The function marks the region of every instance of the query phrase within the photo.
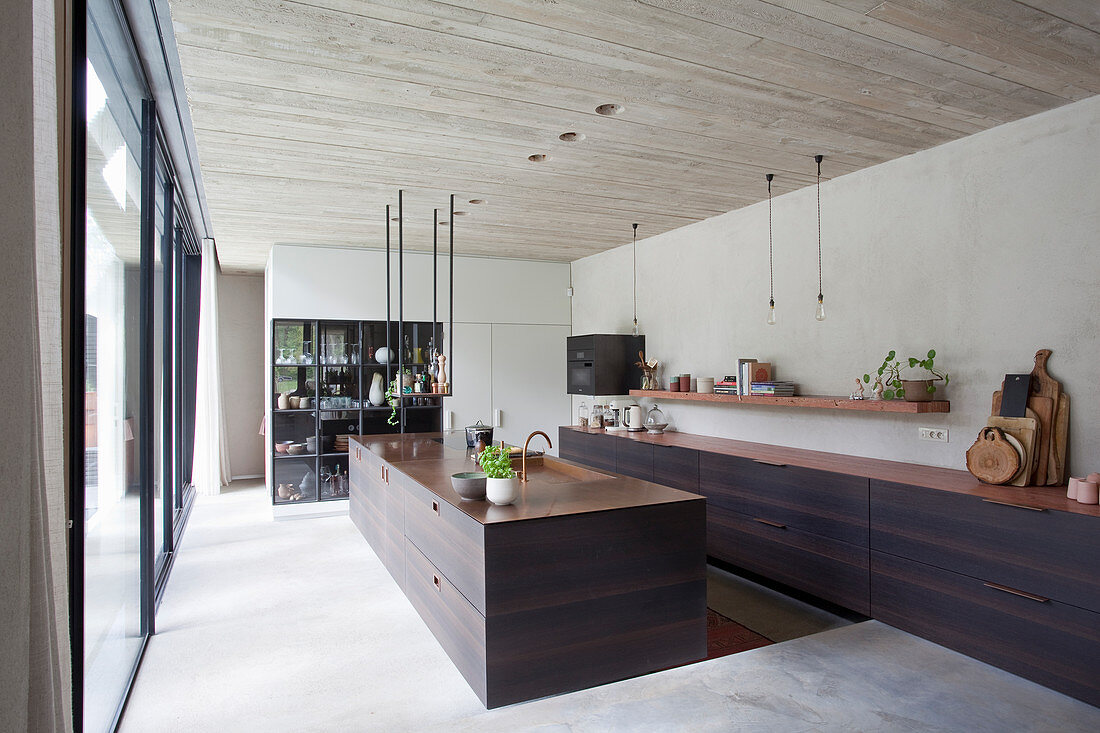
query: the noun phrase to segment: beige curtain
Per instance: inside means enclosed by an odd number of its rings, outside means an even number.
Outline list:
[[[230,482],[232,474],[229,455],[227,422],[225,417],[219,339],[218,312],[218,284],[219,268],[214,240],[205,238],[202,243],[198,342],[197,349],[196,406],[192,483],[199,495],[215,495]]]
[[[61,348],[61,244],[59,222],[57,79],[54,0],[20,0],[0,5],[0,157],[4,162],[4,182],[0,189],[0,369],[4,375],[4,419],[0,421],[0,612],[6,631],[0,638],[0,731],[64,731],[72,728],[67,604],[65,490]]]

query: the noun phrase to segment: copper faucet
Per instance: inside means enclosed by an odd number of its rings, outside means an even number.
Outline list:
[[[546,439],[549,448],[554,448],[550,438],[545,432],[539,431],[534,431],[527,437],[523,446],[522,453],[520,479],[521,483],[528,483],[528,476],[526,468],[526,463],[528,448],[531,439],[537,435],[541,435]]]

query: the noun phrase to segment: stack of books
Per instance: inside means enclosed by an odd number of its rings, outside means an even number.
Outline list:
[[[716,382],[714,389],[715,394],[730,394],[735,395],[739,394],[737,388],[737,380],[735,376],[726,376],[720,381]]]
[[[787,381],[769,381],[765,382],[751,382],[750,395],[781,396],[794,396],[796,388],[795,383]]]
[[[715,394],[740,395],[779,396],[794,396],[798,387],[794,382],[773,380],[772,364],[752,359],[738,359],[737,374],[725,376],[721,381],[716,382],[714,390]]]

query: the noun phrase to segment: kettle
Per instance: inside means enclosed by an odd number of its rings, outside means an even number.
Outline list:
[[[644,418],[642,408],[636,404],[632,404],[626,408],[626,416],[625,421],[629,432],[640,432],[645,430],[644,423]]]

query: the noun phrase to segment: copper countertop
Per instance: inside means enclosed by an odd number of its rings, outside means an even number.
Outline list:
[[[451,474],[478,470],[465,443],[465,436],[461,430],[448,433],[353,436],[350,440],[377,455],[395,469],[483,524],[568,516],[594,512],[627,509],[693,500],[704,501],[702,496],[605,471],[581,467],[597,477],[573,478],[554,472],[555,464],[580,465],[550,456],[544,458],[546,470],[531,469],[531,482],[520,485],[519,496],[512,505],[496,506],[487,501],[464,501],[451,487]]]
[[[878,459],[860,457],[699,435],[675,432],[653,435],[643,432],[616,431],[609,433],[604,430],[563,425],[563,429],[599,434],[661,446],[673,446],[773,463],[807,468],[972,495],[987,499],[1042,509],[1055,510],[1100,517],[1100,506],[1082,504],[1066,498],[1066,486],[998,486],[983,484],[967,471]]]

